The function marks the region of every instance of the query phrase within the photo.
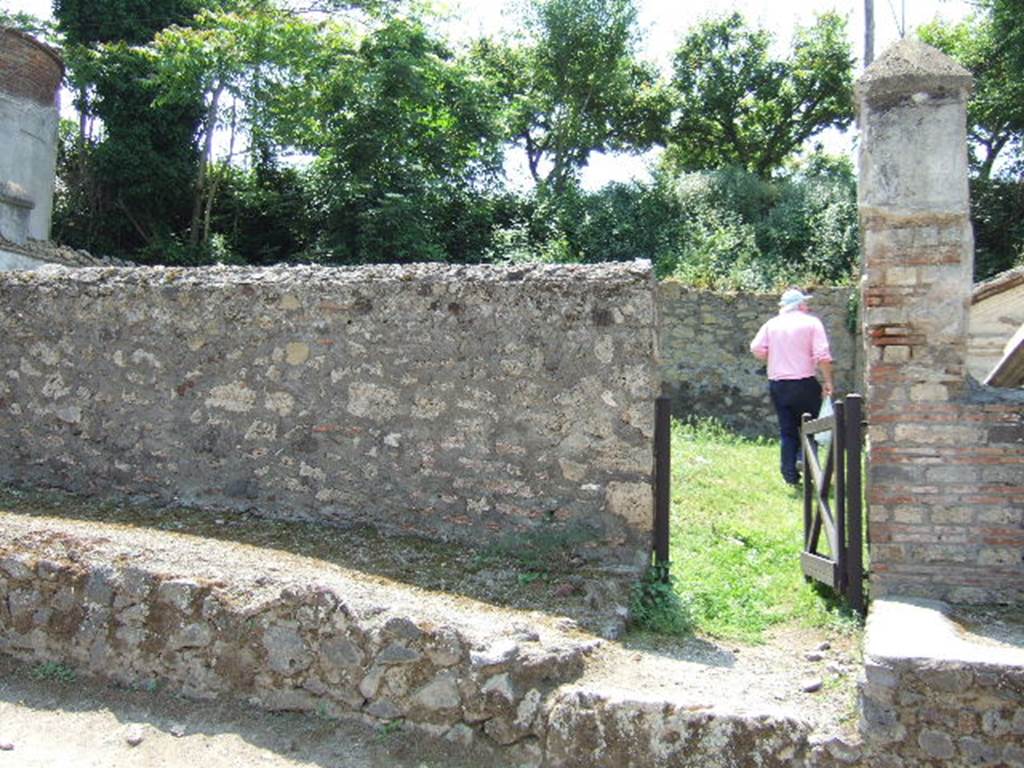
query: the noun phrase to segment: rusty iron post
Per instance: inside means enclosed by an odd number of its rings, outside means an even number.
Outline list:
[[[654,509],[653,544],[655,564],[663,581],[668,581],[669,551],[669,520],[671,477],[671,455],[670,440],[671,418],[671,398],[663,395],[655,399],[655,432],[654,447],[655,457],[654,478],[655,482]]]

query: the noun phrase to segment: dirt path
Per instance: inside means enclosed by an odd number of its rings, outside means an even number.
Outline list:
[[[0,752],[0,768],[272,768],[472,768],[495,764],[490,756],[476,755],[465,748],[434,743],[413,732],[384,733],[360,722],[325,720],[311,716],[267,713],[230,703],[195,702],[162,692],[133,691],[79,678],[69,682],[32,679],[30,667],[0,656],[0,745],[14,747]],[[141,742],[131,747],[128,739],[141,736]]]

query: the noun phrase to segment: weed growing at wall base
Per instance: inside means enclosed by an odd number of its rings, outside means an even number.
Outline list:
[[[670,574],[665,580],[660,568],[651,566],[645,573],[642,579],[633,586],[630,608],[633,626],[637,629],[668,635],[682,635],[691,632],[693,628],[693,621],[689,607],[684,596],[680,595]]]
[[[693,424],[674,423],[672,438],[673,474],[671,541],[673,586],[689,610],[695,630],[717,637],[753,642],[761,641],[768,629],[785,624],[832,627],[842,630],[854,630],[860,619],[836,604],[826,593],[805,582],[799,564],[802,535],[802,500],[790,492],[778,473],[779,449],[777,440],[742,438],[717,423],[706,421]]]
[[[41,681],[53,681],[61,683],[68,684],[75,682],[77,676],[74,670],[62,663],[56,662],[43,662],[34,666],[31,671],[31,676],[34,680]]]

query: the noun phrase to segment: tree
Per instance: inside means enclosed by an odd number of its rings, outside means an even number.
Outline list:
[[[89,84],[89,115],[99,119],[100,130],[79,137],[72,151],[78,165],[72,178],[80,187],[77,191],[65,185],[61,194],[72,195],[89,209],[76,219],[82,228],[66,229],[64,221],[55,221],[57,231],[72,245],[94,249],[107,254],[148,259],[138,251],[148,248],[158,251],[175,239],[188,222],[189,198],[181,192],[190,188],[197,162],[194,137],[204,109],[198,92],[156,104],[162,94],[153,79],[154,64],[144,49],[113,42],[93,49],[81,47],[76,50],[76,78]]]
[[[158,32],[149,48],[155,65],[154,83],[161,93],[155,101],[156,106],[192,98],[197,93],[202,94],[205,108],[197,136],[202,145],[193,191],[193,203],[189,229],[189,246],[195,247],[209,239],[211,214],[217,187],[209,182],[215,132],[222,123],[222,103],[230,102],[230,128],[248,134],[256,163],[267,163],[273,129],[271,116],[277,94],[304,83],[304,65],[317,45],[318,26],[294,14],[262,3],[228,12],[201,12],[186,26],[172,26]]]
[[[1019,82],[1024,79],[1024,15],[1021,8],[1020,0],[979,0],[979,4],[990,14],[995,39],[999,40],[1005,52],[1008,74]]]
[[[668,104],[653,68],[638,62],[633,53],[636,13],[632,0],[532,0],[527,11],[527,42],[518,44],[481,41],[473,52],[481,70],[500,94],[505,137],[524,149],[533,182],[559,194],[575,181],[593,151],[644,151],[661,137],[662,127],[668,115]]]
[[[469,67],[415,19],[393,18],[358,41],[345,29],[327,29],[308,65],[321,76],[309,89],[305,107],[293,110],[289,137],[300,149],[318,156],[313,168],[313,195],[321,220],[323,247],[329,260],[347,262],[433,260],[454,258],[447,235],[452,220],[461,215],[473,216],[473,190],[485,188],[500,170],[500,140],[493,120],[494,106],[489,89]]]
[[[75,105],[80,117],[75,146],[64,150],[75,162],[73,171],[66,165],[62,193],[88,209],[69,219],[55,218],[55,228],[71,245],[139,258],[138,249],[150,247],[160,250],[175,239],[187,217],[187,200],[183,206],[180,190],[189,186],[197,161],[193,137],[204,106],[199,91],[157,103],[160,92],[153,80],[155,69],[151,56],[140,46],[150,40],[155,32],[172,23],[186,24],[197,11],[220,0],[54,0],[54,10],[58,31],[64,36],[68,81],[76,94]],[[57,205],[58,211],[72,212],[70,206]]]
[[[679,230],[676,247],[663,251],[655,265],[659,276],[672,276],[690,284],[727,289],[772,290],[787,284],[840,283],[850,279],[858,254],[856,183],[850,161],[814,153],[785,175],[769,179],[735,167],[687,173],[672,179],[660,178],[661,185],[672,190]]]
[[[749,29],[739,13],[704,22],[686,36],[676,53],[671,85],[675,95],[676,118],[670,130],[665,162],[676,171],[722,168],[734,164],[766,177],[782,166],[805,142],[826,128],[845,128],[852,120],[852,60],[844,19],[833,13],[822,14],[812,27],[797,29],[790,55],[784,60],[772,59],[769,52],[773,37],[767,31]]]
[[[24,12],[10,12],[0,8],[0,28],[5,27],[29,34],[49,43],[56,43],[56,31],[52,22]]]
[[[1009,40],[1001,37],[992,14],[974,16],[953,26],[936,21],[919,29],[918,34],[923,41],[938,48],[955,59],[974,75],[974,93],[968,104],[968,121],[972,168],[980,179],[989,180],[998,159],[1019,158],[1024,136],[1024,81],[1013,74],[1012,47]]]

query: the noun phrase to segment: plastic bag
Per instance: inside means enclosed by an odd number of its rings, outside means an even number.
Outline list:
[[[822,401],[818,416],[819,419],[828,418],[832,417],[834,413],[832,399],[830,396],[826,396]],[[827,446],[831,444],[832,440],[832,430],[822,431],[814,435],[816,443],[820,446]]]

